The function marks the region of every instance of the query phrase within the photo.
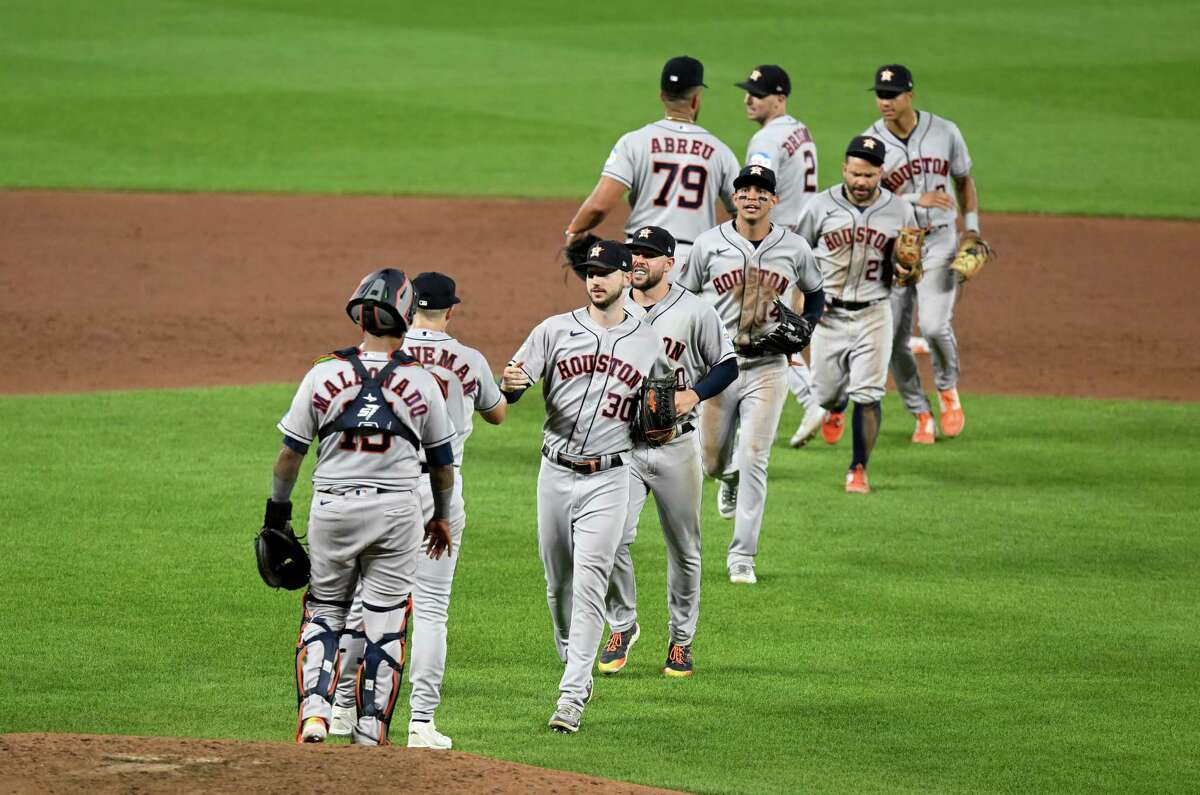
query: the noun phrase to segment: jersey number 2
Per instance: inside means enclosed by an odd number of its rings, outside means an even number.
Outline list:
[[[655,161],[652,168],[653,173],[666,172],[666,176],[660,190],[653,203],[657,206],[668,207],[671,193],[678,177],[680,192],[677,198],[678,207],[693,209],[701,208],[708,175],[704,166],[694,164],[685,166],[681,169],[678,163],[662,161]],[[694,194],[689,198],[685,197],[684,191]]]

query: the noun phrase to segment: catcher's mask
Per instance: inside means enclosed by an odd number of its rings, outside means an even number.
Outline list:
[[[409,328],[414,310],[414,295],[411,283],[402,271],[390,267],[369,274],[361,281],[346,305],[346,311],[350,318],[367,332],[379,336],[403,337]]]

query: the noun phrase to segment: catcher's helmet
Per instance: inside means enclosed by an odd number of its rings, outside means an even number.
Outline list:
[[[367,332],[379,336],[403,337],[410,326],[414,308],[414,293],[411,283],[402,271],[390,267],[370,273],[364,277],[348,301],[346,311],[350,318]]]

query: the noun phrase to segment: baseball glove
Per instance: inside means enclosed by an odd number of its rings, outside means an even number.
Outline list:
[[[677,387],[677,380],[673,377],[649,378],[644,381],[639,397],[638,408],[634,420],[636,427],[636,435],[653,447],[661,446],[671,441],[676,435],[676,427],[675,395]]]
[[[581,266],[588,258],[588,250],[595,244],[601,240],[596,234],[588,233],[572,240],[570,244],[564,247],[563,252],[564,258],[563,267],[573,269],[577,275],[582,275]]]
[[[264,523],[255,540],[255,550],[259,572],[264,582],[270,587],[296,590],[304,587],[309,583],[310,561],[306,550],[294,533],[290,523],[292,506],[290,502],[278,503],[268,499]]]
[[[925,235],[925,229],[911,227],[902,227],[896,239],[893,250],[893,260],[895,264],[895,284],[905,287],[918,283],[923,275],[922,260],[922,251]]]
[[[813,330],[809,321],[789,307],[777,298],[774,302],[774,306],[779,315],[779,324],[764,336],[748,345],[738,347],[737,352],[742,356],[788,355],[798,354],[809,344]]]
[[[956,256],[950,267],[959,273],[962,281],[967,281],[976,275],[984,266],[988,262],[995,258],[995,253],[991,246],[982,239],[977,232],[968,231],[963,233]]]

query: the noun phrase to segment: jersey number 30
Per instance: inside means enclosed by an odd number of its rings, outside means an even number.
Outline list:
[[[660,190],[653,203],[657,206],[667,207],[677,179],[680,189],[676,202],[681,208],[694,209],[701,207],[708,176],[707,169],[703,166],[694,164],[681,167],[675,162],[655,161],[652,168],[653,173],[666,172],[666,176]],[[685,192],[693,194],[690,198],[685,196]]]

